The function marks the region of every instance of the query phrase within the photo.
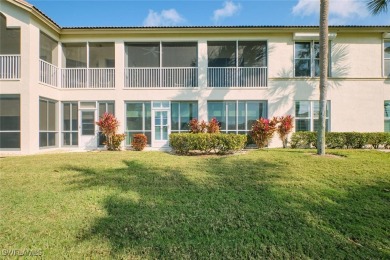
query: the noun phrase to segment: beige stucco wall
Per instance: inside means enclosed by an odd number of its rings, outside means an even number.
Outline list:
[[[7,25],[21,27],[21,45],[22,75],[20,80],[10,81],[0,81],[0,94],[20,94],[22,103],[21,116],[21,153],[35,153],[40,151],[38,142],[39,124],[39,96],[60,101],[115,101],[116,115],[122,123],[119,130],[124,131],[126,101],[177,100],[198,100],[199,112],[199,119],[207,120],[207,100],[268,100],[268,117],[294,114],[294,105],[296,100],[319,100],[318,79],[307,78],[301,79],[293,78],[294,62],[293,64],[294,48],[293,31],[247,30],[242,31],[223,29],[212,32],[199,30],[189,33],[165,33],[149,31],[132,33],[121,31],[94,34],[68,31],[59,34],[44,23],[28,12],[7,2],[2,2],[1,11],[7,18]],[[332,42],[332,69],[328,98],[331,102],[331,131],[360,131],[364,132],[383,131],[384,123],[383,102],[390,99],[390,81],[382,77],[383,55],[383,40],[381,32],[359,33],[359,28],[354,31],[333,31],[338,35]],[[59,89],[38,83],[39,69],[39,34],[41,30],[56,40],[63,42],[115,42],[115,78],[116,86],[114,90],[102,89]],[[124,89],[124,43],[131,41],[145,42],[150,41],[198,41],[199,87],[191,89],[176,88],[166,89]],[[207,88],[207,40],[263,40],[268,42],[268,88]],[[275,138],[272,143],[273,147],[281,146],[281,142]],[[60,45],[58,51],[59,64],[61,64],[62,50]],[[58,109],[58,119],[62,118],[61,109]],[[61,120],[59,120],[59,129],[61,129]]]

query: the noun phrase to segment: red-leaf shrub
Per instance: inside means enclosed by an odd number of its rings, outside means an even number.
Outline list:
[[[258,148],[262,148],[267,146],[273,135],[276,129],[276,126],[278,121],[276,117],[275,117],[271,120],[263,118],[258,119],[252,126],[252,130],[251,130],[250,134],[253,140],[256,144]]]
[[[132,148],[137,151],[141,151],[146,147],[147,143],[147,136],[143,134],[134,134],[133,137],[133,139],[131,143]]]
[[[277,119],[278,121],[277,127],[276,130],[279,135],[280,139],[281,139],[283,144],[283,148],[286,148],[287,146],[288,140],[288,136],[291,132],[294,126],[293,127],[293,122],[294,118],[290,115],[286,116],[282,116]]]
[[[100,127],[100,131],[106,136],[106,139],[105,144],[108,150],[120,150],[120,146],[121,142],[125,139],[125,135],[123,134],[117,134],[116,132],[118,128],[119,124],[119,122],[115,117],[113,114],[108,113],[104,113],[104,114],[99,120],[99,121],[95,123]]]
[[[208,123],[203,120],[201,122],[197,119],[195,118],[190,121],[188,125],[189,125],[189,132],[192,133],[219,133],[220,128],[219,123],[216,118],[212,118],[210,122]]]

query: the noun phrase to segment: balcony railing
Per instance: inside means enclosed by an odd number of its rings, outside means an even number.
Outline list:
[[[208,69],[208,87],[267,87],[267,67],[247,67],[243,68],[229,67],[213,67]]]
[[[9,80],[16,79],[20,79],[20,55],[0,55],[0,79],[11,79]]]
[[[198,87],[198,68],[188,67],[179,67],[175,68],[125,68],[125,88],[150,88],[159,87],[163,88],[186,87]]]
[[[65,68],[61,70],[61,88],[91,88],[96,89],[103,88],[115,88],[115,69],[113,68]]]
[[[58,75],[59,71],[58,67],[55,66],[43,60],[40,60],[39,71],[40,69],[39,81],[42,83],[52,86],[57,87],[58,85]]]

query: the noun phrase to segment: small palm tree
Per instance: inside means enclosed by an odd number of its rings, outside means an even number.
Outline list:
[[[377,15],[383,12],[387,12],[388,4],[389,4],[389,0],[370,0],[368,1],[367,2],[367,6],[370,11],[373,15]]]

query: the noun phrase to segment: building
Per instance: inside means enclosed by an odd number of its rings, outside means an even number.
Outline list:
[[[0,13],[0,147],[2,152],[28,154],[50,149],[97,149],[102,143],[95,121],[105,112],[114,113],[121,123],[120,130],[129,136],[124,143],[128,146],[133,133],[143,133],[147,135],[150,146],[156,148],[167,146],[169,133],[186,131],[188,121],[193,118],[208,120],[215,116],[222,124],[222,131],[230,133],[245,133],[250,130],[252,122],[260,117],[271,117],[291,114],[296,118],[295,131],[316,130],[318,119],[318,63],[318,27],[314,26],[152,27],[92,27],[62,28],[36,8],[22,0],[1,0]],[[350,131],[373,132],[390,131],[390,26],[330,26],[330,56],[327,125],[328,131]],[[282,146],[276,137],[270,146]]]

